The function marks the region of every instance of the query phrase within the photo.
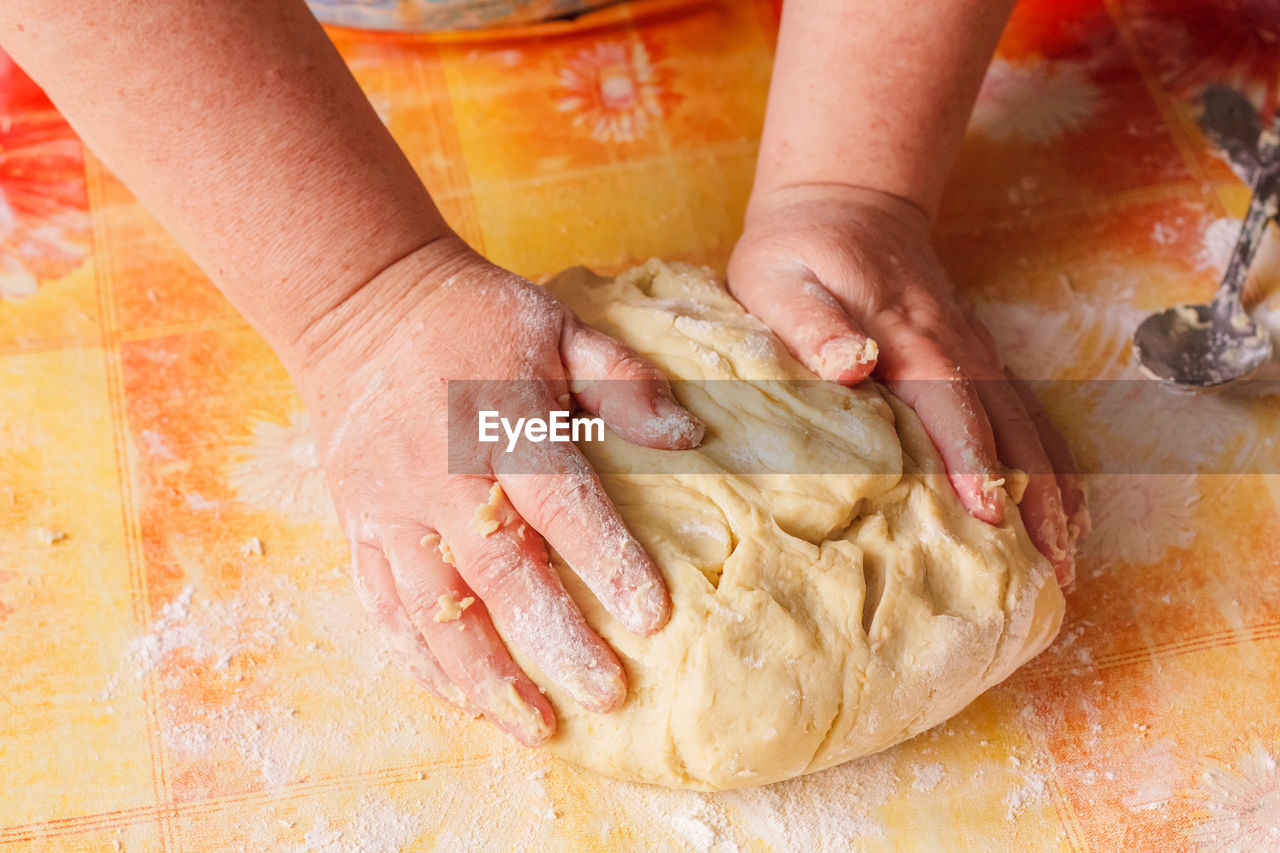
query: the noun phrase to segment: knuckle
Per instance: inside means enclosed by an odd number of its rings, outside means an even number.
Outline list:
[[[491,544],[478,552],[466,567],[466,577],[470,585],[485,600],[495,597],[500,599],[522,573],[528,570],[529,558],[514,541],[503,546]]]
[[[1067,452],[1065,440],[1060,431],[1047,411],[1037,406],[1030,409],[1030,417],[1037,430],[1043,435],[1052,440],[1061,447],[1063,451]]]
[[[1052,463],[1038,446],[1030,446],[1026,452],[1016,459],[1016,466],[1029,475],[1029,488],[1038,483],[1038,489],[1056,492],[1057,486]]]
[[[1019,440],[1030,443],[1034,440],[1033,447],[1038,447],[1038,437],[1039,433],[1034,418],[1023,408],[1019,406],[1015,408],[1005,408],[998,421],[999,427],[1007,431],[1012,436],[1016,436]]]
[[[971,340],[957,344],[956,352],[960,354],[961,361],[970,366],[970,373],[985,382],[1008,384],[1005,376],[1003,363],[998,353],[994,348],[985,346],[975,341]]]
[[[439,593],[426,579],[419,576],[413,576],[400,581],[399,588],[401,601],[415,623],[419,623],[422,617],[427,616],[434,607]]]
[[[376,568],[371,563],[373,552],[381,556],[380,551],[374,552],[371,546],[360,546],[355,553],[352,577],[357,596],[368,613],[380,623],[388,621],[393,618],[398,609],[398,603],[385,588],[386,584],[380,576]]]
[[[968,378],[956,361],[947,354],[937,340],[918,333],[913,333],[907,336],[894,339],[888,343],[882,343],[883,350],[890,358],[881,358],[882,365],[887,362],[891,379],[905,382],[920,383],[920,390],[943,389],[954,390],[956,382],[969,383]],[[945,386],[936,383],[946,382]]]
[[[608,367],[605,378],[611,380],[657,380],[661,375],[657,369],[640,355],[628,349],[622,352]]]
[[[380,593],[374,589],[361,578],[357,577],[355,582],[357,595],[365,609],[377,624],[388,629],[395,627],[399,611],[397,603],[388,596]]]
[[[535,498],[535,509],[539,527],[546,529],[553,528],[572,521],[586,503],[596,501],[599,497],[593,480],[580,474],[576,475],[564,466],[556,475],[545,478]]]

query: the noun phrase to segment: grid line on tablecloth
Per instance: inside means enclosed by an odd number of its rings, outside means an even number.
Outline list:
[[[0,343],[0,358],[38,353],[64,352],[79,349],[90,349],[104,346],[101,334],[83,334],[79,335],[56,336],[41,338],[25,338],[14,341]]]
[[[159,821],[167,817],[170,822],[178,819],[216,813],[247,805],[260,806],[290,802],[315,794],[349,790],[369,782],[379,781],[398,785],[423,781],[444,772],[450,772],[463,768],[480,767],[490,763],[493,756],[486,754],[466,759],[378,769],[337,775],[284,784],[273,789],[262,789],[215,797],[173,801],[128,809],[88,814],[46,821],[0,827],[0,843],[17,843],[45,837],[56,837],[87,832],[116,829],[145,822],[151,819]]]
[[[1104,213],[1148,203],[1193,198],[1211,200],[1221,215],[1225,214],[1216,191],[1234,186],[1236,182],[1224,179],[1180,180],[1109,191],[1104,195],[1029,200],[1015,206],[1005,205],[946,212],[940,214],[934,225],[935,234],[946,235],[969,232],[1009,224],[1041,223],[1088,214]]]
[[[141,328],[121,328],[119,322],[114,276],[112,206],[104,201],[105,167],[95,158],[87,155],[85,165],[99,306],[98,334],[92,343],[103,347],[119,492],[126,538],[134,625],[140,635],[150,629],[152,618],[148,592],[148,566],[143,548],[142,522],[136,500],[137,460],[133,458],[126,389],[121,364],[121,343],[166,336],[196,334],[220,328],[244,327],[246,323],[240,316],[219,316]],[[164,851],[180,850],[178,820],[183,817],[222,810],[246,803],[286,802],[319,792],[354,788],[378,781],[396,784],[421,779],[430,774],[483,760],[407,768],[395,767],[345,774],[226,797],[176,801],[171,781],[172,770],[164,740],[156,672],[149,671],[142,685],[142,698],[146,708],[147,745],[151,758],[155,803],[150,806],[42,822],[21,827],[0,828],[0,842],[12,842],[155,822]],[[450,165],[449,184],[441,192],[461,215],[453,223],[478,251],[485,246],[452,111],[452,99],[447,96],[432,98],[431,137],[438,141]],[[439,63],[417,62],[410,71],[414,75],[436,75],[430,84],[447,94]]]
[[[213,330],[240,329],[247,327],[247,322],[237,315],[169,324],[146,326],[116,331],[108,335],[82,335],[24,339],[14,342],[0,343],[0,358],[38,353],[63,352],[81,349],[103,348],[111,344],[131,343],[159,338],[197,333]]]
[[[1280,622],[1270,622],[1238,629],[1233,628],[1174,640],[1153,643],[1147,646],[1092,657],[1088,663],[1060,663],[1043,666],[1037,665],[1037,661],[1029,662],[1023,669],[1024,674],[1033,677],[1058,677],[1074,674],[1085,670],[1098,671],[1145,663],[1154,663],[1161,659],[1177,657],[1218,648],[1229,648],[1245,642],[1258,643],[1280,640]]]
[[[758,150],[758,143],[750,140],[734,140],[704,145],[694,149],[678,151],[672,148],[667,135],[664,122],[659,121],[656,125],[663,128],[662,139],[663,150],[660,155],[632,158],[620,163],[601,163],[573,168],[557,169],[554,179],[541,175],[486,181],[475,181],[470,184],[472,192],[487,192],[523,189],[544,186],[550,183],[566,183],[585,182],[630,171],[642,172],[660,168],[671,168],[685,161],[696,161],[704,159],[709,155],[717,157],[753,154]]]
[[[429,134],[429,139],[437,143],[446,164],[442,176],[447,183],[443,186],[428,185],[432,196],[438,205],[456,208],[456,214],[449,223],[469,245],[481,254],[485,254],[484,236],[469,171],[466,167],[465,153],[458,132],[454,102],[437,45],[433,43],[423,43],[420,48],[425,55],[413,63],[408,75],[427,91],[438,92],[442,96],[429,98],[431,121],[425,126],[416,129]]]
[[[118,476],[118,485],[125,536],[129,579],[135,627],[140,634],[148,629],[150,621],[145,560],[140,547],[141,537],[133,491],[133,463],[130,457],[128,422],[116,321],[111,256],[110,231],[105,220],[109,207],[101,202],[103,169],[95,157],[85,156],[86,187],[92,226],[95,266],[95,280],[100,306],[98,321],[103,340],[104,366]],[[142,684],[142,696],[146,711],[147,742],[152,764],[153,790],[158,804],[163,804],[170,797],[168,774],[159,724],[154,673],[148,672]],[[161,812],[157,816],[160,842],[163,850],[174,850],[171,825]]]
[[[1032,714],[1027,718],[1019,717],[1020,727],[1039,753],[1043,755],[1050,768],[1048,784],[1052,803],[1070,847],[1073,853],[1087,853],[1090,849],[1079,815],[1064,784],[1060,773],[1042,721],[1033,710]]]
[[[1200,159],[1195,154],[1196,146],[1194,136],[1184,124],[1181,117],[1171,102],[1169,95],[1151,66],[1150,61],[1133,34],[1120,0],[1102,0],[1144,84],[1160,112],[1164,124],[1176,149],[1191,174],[1203,181],[1208,181]]]

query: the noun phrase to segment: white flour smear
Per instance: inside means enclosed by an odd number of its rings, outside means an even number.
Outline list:
[[[933,748],[909,744],[832,770],[763,788],[709,794],[675,791],[571,773],[554,758],[475,733],[463,716],[428,696],[388,661],[343,571],[334,570],[300,581],[265,567],[236,591],[214,595],[196,585],[187,586],[161,610],[150,631],[137,639],[100,696],[107,704],[136,700],[136,691],[118,689],[151,676],[172,790],[180,803],[255,791],[262,801],[250,817],[235,816],[236,840],[219,849],[308,853],[391,853],[422,842],[435,851],[574,850],[592,832],[624,849],[738,853],[762,849],[808,853],[882,848],[891,839],[882,808],[892,799],[925,804],[946,775],[944,764],[930,757]],[[1016,773],[1005,803],[1010,818],[1045,797],[1046,777],[1028,761],[1024,781]],[[277,800],[273,792],[332,779],[304,796]],[[344,782],[354,774],[367,774],[367,781]]]

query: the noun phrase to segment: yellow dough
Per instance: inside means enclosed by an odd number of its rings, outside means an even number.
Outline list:
[[[946,720],[1048,645],[1060,626],[1064,603],[1049,564],[1034,550],[1013,507],[999,529],[969,517],[954,495],[936,453],[912,411],[870,383],[850,390],[814,378],[759,321],[745,314],[708,270],[652,261],[611,281],[580,268],[564,272],[547,285],[587,323],[630,344],[677,380],[753,379],[757,381],[677,383],[677,396],[708,428],[700,449],[676,453],[637,448],[607,433],[604,441],[582,445],[627,524],[664,572],[674,603],[670,624],[648,639],[628,633],[556,557],[556,567],[590,623],[620,655],[631,686],[623,708],[603,715],[585,711],[517,652],[517,660],[545,691],[559,717],[558,730],[545,748],[573,762],[616,778],[710,791],[761,784],[809,773],[883,749]]]

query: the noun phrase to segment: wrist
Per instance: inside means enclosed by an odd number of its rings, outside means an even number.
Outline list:
[[[304,392],[331,372],[328,367],[336,361],[346,361],[351,368],[362,361],[385,339],[391,328],[415,306],[421,305],[443,284],[471,265],[487,263],[451,231],[432,239],[389,264],[372,277],[334,295],[323,309],[294,324],[289,334],[272,343],[279,357]]]
[[[873,187],[837,182],[762,183],[758,181],[749,199],[745,222],[746,227],[782,216],[790,216],[804,209],[827,211],[831,216],[864,219],[869,216],[894,222],[896,226],[916,233],[927,241],[932,225],[932,218],[921,205],[909,198]]]

